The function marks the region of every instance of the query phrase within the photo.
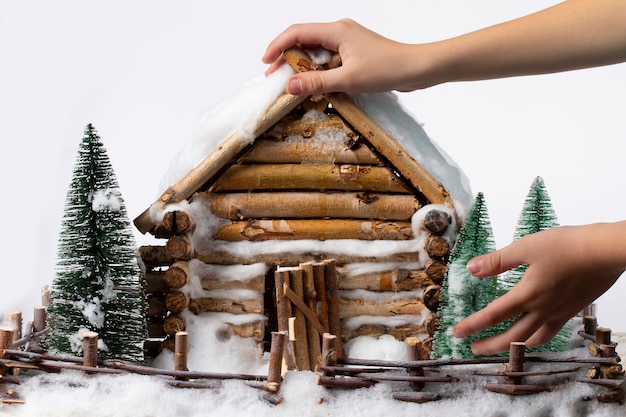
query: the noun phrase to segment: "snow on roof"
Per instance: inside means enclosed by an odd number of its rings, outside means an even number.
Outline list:
[[[252,79],[231,97],[205,112],[196,127],[194,135],[172,161],[161,181],[160,194],[181,179],[232,134],[237,132],[246,140],[255,141],[253,130],[266,110],[284,90],[287,78],[295,72],[287,65],[283,65],[280,69],[267,77],[262,74]],[[457,165],[427,134],[415,118],[403,106],[394,92],[370,94],[352,94],[353,99],[366,113],[403,146],[406,151],[439,182],[443,185],[450,194],[458,214],[463,220],[473,201],[473,197],[468,180],[464,173]]]

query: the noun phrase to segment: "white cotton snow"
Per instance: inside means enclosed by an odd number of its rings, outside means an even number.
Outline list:
[[[107,188],[105,189],[97,190],[93,192],[92,196],[92,210],[96,212],[106,210],[114,212],[120,210],[122,205],[121,198],[121,192],[116,188]]]
[[[168,170],[163,176],[159,192],[161,193],[182,178],[232,134],[236,132],[251,142],[255,139],[253,133],[259,119],[280,94],[284,92],[284,87],[288,77],[295,72],[288,65],[284,65],[267,78],[262,74],[252,79],[228,99],[223,101],[218,105],[205,111],[198,123],[194,135],[170,163]]]

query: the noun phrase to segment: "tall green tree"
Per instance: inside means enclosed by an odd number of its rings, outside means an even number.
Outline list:
[[[531,184],[520,214],[518,220],[514,234],[513,241],[520,239],[521,237],[559,226],[558,220],[544,182],[541,177],[536,177]],[[528,268],[528,264],[523,264],[500,275],[498,282],[498,295],[502,295],[512,289],[521,279]],[[550,342],[538,348],[530,349],[534,351],[541,351],[545,350],[554,351],[562,351],[568,349],[572,328],[571,323],[567,323],[561,330]],[[511,325],[515,318],[496,326],[498,331],[503,331]]]
[[[488,331],[478,333],[470,337],[462,339],[455,338],[452,334],[452,328],[458,321],[483,308],[494,299],[496,288],[496,277],[478,278],[471,276],[466,267],[467,263],[471,258],[491,252],[495,249],[495,242],[483,193],[478,193],[465,221],[459,233],[458,239],[452,251],[448,264],[448,269],[442,287],[442,294],[438,312],[439,320],[433,344],[433,357],[438,358],[455,357],[453,358],[472,357],[471,344],[474,340],[490,336]]]
[[[90,123],[86,128],[79,148],[71,182],[67,194],[59,238],[56,274],[52,287],[52,304],[48,307],[50,332],[45,339],[46,346],[53,351],[72,354],[82,354],[82,334],[86,331],[98,332],[99,338],[99,357],[103,359],[117,359],[138,362],[143,360],[143,343],[148,334],[144,311],[146,307],[137,248],[122,196],[111,164],[98,134]]]

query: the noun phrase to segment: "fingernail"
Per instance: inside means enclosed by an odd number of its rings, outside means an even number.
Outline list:
[[[453,336],[457,338],[463,338],[467,337],[467,334],[466,334],[460,330],[455,326],[454,328],[453,326]]]
[[[287,92],[294,95],[300,94],[302,90],[301,83],[299,79],[291,79],[288,81],[287,88]]]
[[[475,258],[470,260],[467,264],[467,269],[470,273],[474,274],[480,272],[482,265],[482,260],[480,259]]]

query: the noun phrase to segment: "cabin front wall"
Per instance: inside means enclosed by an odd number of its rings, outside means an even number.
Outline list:
[[[163,248],[143,249],[144,262],[152,267],[147,274],[164,285],[150,295],[152,336],[166,338],[185,328],[185,314],[220,316],[231,334],[263,341],[270,331],[286,326],[279,311],[282,300],[276,279],[287,272],[333,262],[337,313],[343,345],[360,336],[391,335],[400,341],[414,336],[427,342],[433,334],[440,286],[445,274],[447,257],[458,232],[453,208],[432,204],[403,180],[402,175],[371,148],[363,137],[327,108],[315,109],[301,107],[256,140],[254,145],[187,201],[167,209],[154,232],[155,236],[169,239]],[[328,326],[327,317],[320,316],[321,298],[314,302],[302,292],[303,301],[317,316],[322,325]],[[293,318],[299,310],[297,303],[287,300]],[[286,288],[299,287],[292,276]]]

